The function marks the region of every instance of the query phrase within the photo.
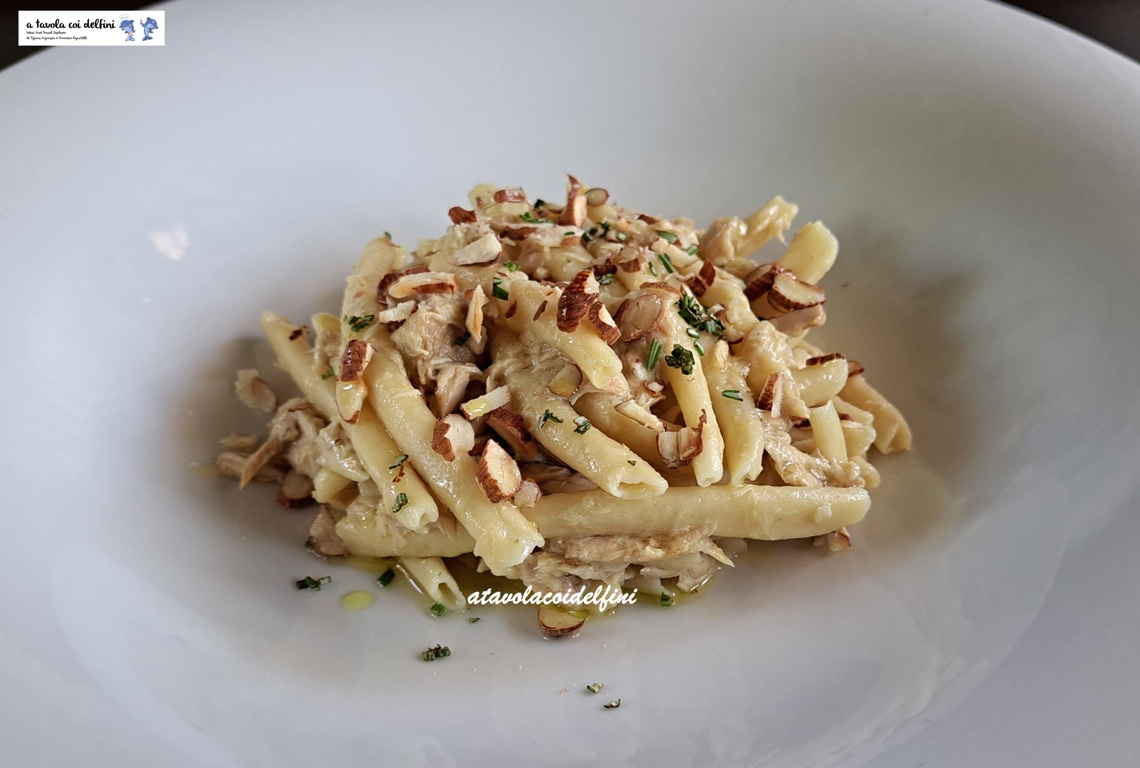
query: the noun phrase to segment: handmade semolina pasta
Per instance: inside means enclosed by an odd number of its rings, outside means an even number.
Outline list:
[[[319,503],[309,542],[321,556],[399,557],[400,568],[436,602],[457,609],[464,601],[446,560],[474,556],[479,567],[546,594],[649,583],[662,591],[699,589],[748,540],[811,539],[832,549],[850,546],[846,527],[862,520],[880,476],[866,453],[908,450],[911,433],[900,411],[866,381],[859,363],[815,346],[804,337],[825,321],[823,279],[837,257],[838,241],[820,222],[807,223],[767,264],[749,260],[758,249],[782,242],[797,208],[778,197],[746,218],[719,218],[703,231],[685,219],[662,219],[617,206],[602,188],[588,189],[571,176],[565,202],[531,201],[520,188],[475,187],[468,208],[454,206],[446,234],[408,251],[385,237],[369,243],[349,276],[339,316],[321,313],[304,326],[267,311],[261,323],[278,362],[302,394],[278,407],[264,443],[233,439],[214,467],[243,480],[279,481],[285,506]],[[265,384],[246,373],[241,387]]]

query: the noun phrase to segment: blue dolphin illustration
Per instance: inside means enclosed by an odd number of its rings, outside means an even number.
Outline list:
[[[135,26],[133,20],[126,19],[120,22],[119,28],[126,34],[126,41],[134,41]]]
[[[144,34],[143,41],[152,39],[152,32],[160,27],[158,24],[152,17],[147,17],[145,21],[141,24]]]

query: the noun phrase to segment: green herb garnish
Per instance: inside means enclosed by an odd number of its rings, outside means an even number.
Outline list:
[[[505,300],[509,299],[509,292],[502,285],[502,278],[498,276],[494,276],[492,282],[492,294],[494,298]]]
[[[660,594],[659,599],[660,605],[664,607],[672,607],[675,605],[675,601],[674,597],[670,594],[664,592]]]
[[[519,270],[520,266],[518,263],[511,261],[503,263],[504,268],[509,272],[514,272]]]
[[[328,365],[326,369],[321,375],[322,380],[327,380],[334,377],[336,375],[331,365]]]
[[[574,433],[583,434],[587,432],[592,426],[588,419],[582,415],[573,420],[575,425]]]
[[[377,580],[381,587],[387,588],[391,584],[395,577],[394,569],[388,568],[377,578]]]
[[[433,661],[440,658],[449,657],[451,652],[448,646],[437,645],[424,650],[421,654],[421,659],[424,661]]]
[[[455,345],[461,346],[465,345],[472,336],[470,332],[465,330],[462,334],[455,339]]]
[[[446,611],[446,607],[440,603],[434,603],[431,608],[430,611],[433,615],[438,617],[443,615]]]
[[[662,253],[657,255],[659,259],[663,265],[667,272],[671,274],[675,272],[673,265],[670,258],[667,254]]]
[[[545,425],[547,421],[552,421],[556,423],[563,423],[563,419],[555,415],[549,410],[545,410],[538,422],[538,429],[541,429]]]
[[[656,366],[662,352],[662,345],[655,337],[651,342],[647,358],[646,365],[649,370],[653,370]]]
[[[586,689],[589,693],[594,694],[598,693],[604,687],[604,683],[596,682],[587,685]]]
[[[401,454],[396,456],[393,464],[388,467],[390,470],[399,468],[409,458],[407,454]]]
[[[358,333],[371,325],[375,322],[376,318],[375,314],[370,313],[363,316],[354,316],[344,318],[345,322],[349,325],[351,331]]]
[[[694,368],[695,362],[692,352],[683,348],[679,344],[675,344],[671,354],[665,356],[664,361],[670,367],[680,369],[683,375],[688,375],[692,374]]]
[[[706,309],[690,294],[686,293],[677,303],[678,312],[688,325],[697,330],[712,333],[719,336],[725,330],[722,322],[708,314]]]
[[[332,577],[325,576],[317,578],[307,576],[295,582],[295,585],[298,590],[306,590],[310,589],[319,591],[322,585],[329,583]]]
[[[743,396],[739,390],[724,390],[720,393],[726,398],[738,401],[743,402]]]
[[[657,235],[671,244],[675,244],[678,239],[677,235],[671,232],[665,231],[657,231]]]
[[[611,285],[614,281],[615,277],[614,273],[607,273],[598,278],[599,285]]]
[[[621,706],[621,697],[616,699],[612,700],[603,705],[604,709],[615,709]]]
[[[408,498],[405,492],[400,492],[397,496],[394,506],[392,510],[392,514],[398,513],[402,508],[408,504]]]
[[[481,619],[481,617],[468,617],[467,622],[473,624],[479,622]]]
[[[690,255],[694,255],[698,254],[699,246],[695,244],[686,249],[686,253]]]

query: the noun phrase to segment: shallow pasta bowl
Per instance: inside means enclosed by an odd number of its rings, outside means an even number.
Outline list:
[[[0,676],[4,697],[0,750],[5,765],[152,765],[533,764],[842,766],[1126,764],[1140,740],[1123,716],[1140,706],[1136,616],[1140,433],[1134,405],[1140,188],[1140,72],[1132,61],[993,3],[819,2],[545,6],[504,3],[410,7],[344,2],[278,16],[268,4],[171,4],[163,49],[54,49],[0,74],[2,119],[0,226],[8,415],[0,454],[6,487]],[[522,185],[534,196],[559,196],[568,171],[638,209],[705,222],[750,211],[778,193],[802,205],[801,222],[823,219],[842,244],[828,287],[826,344],[854,356],[912,420],[916,450],[878,462],[884,478],[850,552],[831,557],[798,541],[757,547],[698,598],[669,609],[638,605],[557,644],[537,638],[531,613],[503,610],[434,618],[407,588],[381,592],[366,571],[336,570],[336,589],[298,593],[291,582],[326,568],[300,547],[308,520],[277,508],[270,493],[242,491],[192,470],[212,457],[218,435],[257,425],[228,394],[234,368],[272,366],[256,325],[262,308],[299,318],[333,306],[361,245],[385,230],[404,243],[436,235],[474,182]],[[358,587],[378,593],[370,610],[347,614],[336,597]],[[453,655],[425,665],[421,650],[447,644]],[[151,90],[112,98],[110,89],[144,80]]]

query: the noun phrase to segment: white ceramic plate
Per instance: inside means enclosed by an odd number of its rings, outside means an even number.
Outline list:
[[[53,49],[0,74],[0,257],[2,266],[4,535],[0,538],[0,764],[18,766],[652,765],[657,766],[1051,766],[1132,764],[1140,745],[1138,640],[1140,422],[1135,406],[1140,226],[1140,68],[1107,50],[1004,7],[985,3],[817,0],[752,3],[325,3],[303,8],[201,1],[166,5],[167,46],[156,49]],[[830,558],[804,545],[760,547],[702,598],[672,610],[632,609],[564,644],[538,640],[525,613],[484,610],[482,622],[430,617],[411,594],[384,592],[369,611],[344,613],[337,595],[368,583],[368,573],[335,571],[337,589],[300,594],[291,580],[327,571],[300,548],[305,515],[281,512],[268,495],[192,474],[232,424],[254,425],[227,393],[234,368],[267,361],[255,338],[263,307],[300,317],[332,305],[361,244],[386,229],[403,242],[435,235],[475,181],[523,184],[532,195],[559,196],[568,171],[643,210],[698,219],[745,213],[779,192],[834,228],[843,248],[829,285],[829,342],[857,357],[912,419],[918,449],[881,463],[884,479],[851,553]],[[416,654],[439,642],[454,654],[428,666]]]

